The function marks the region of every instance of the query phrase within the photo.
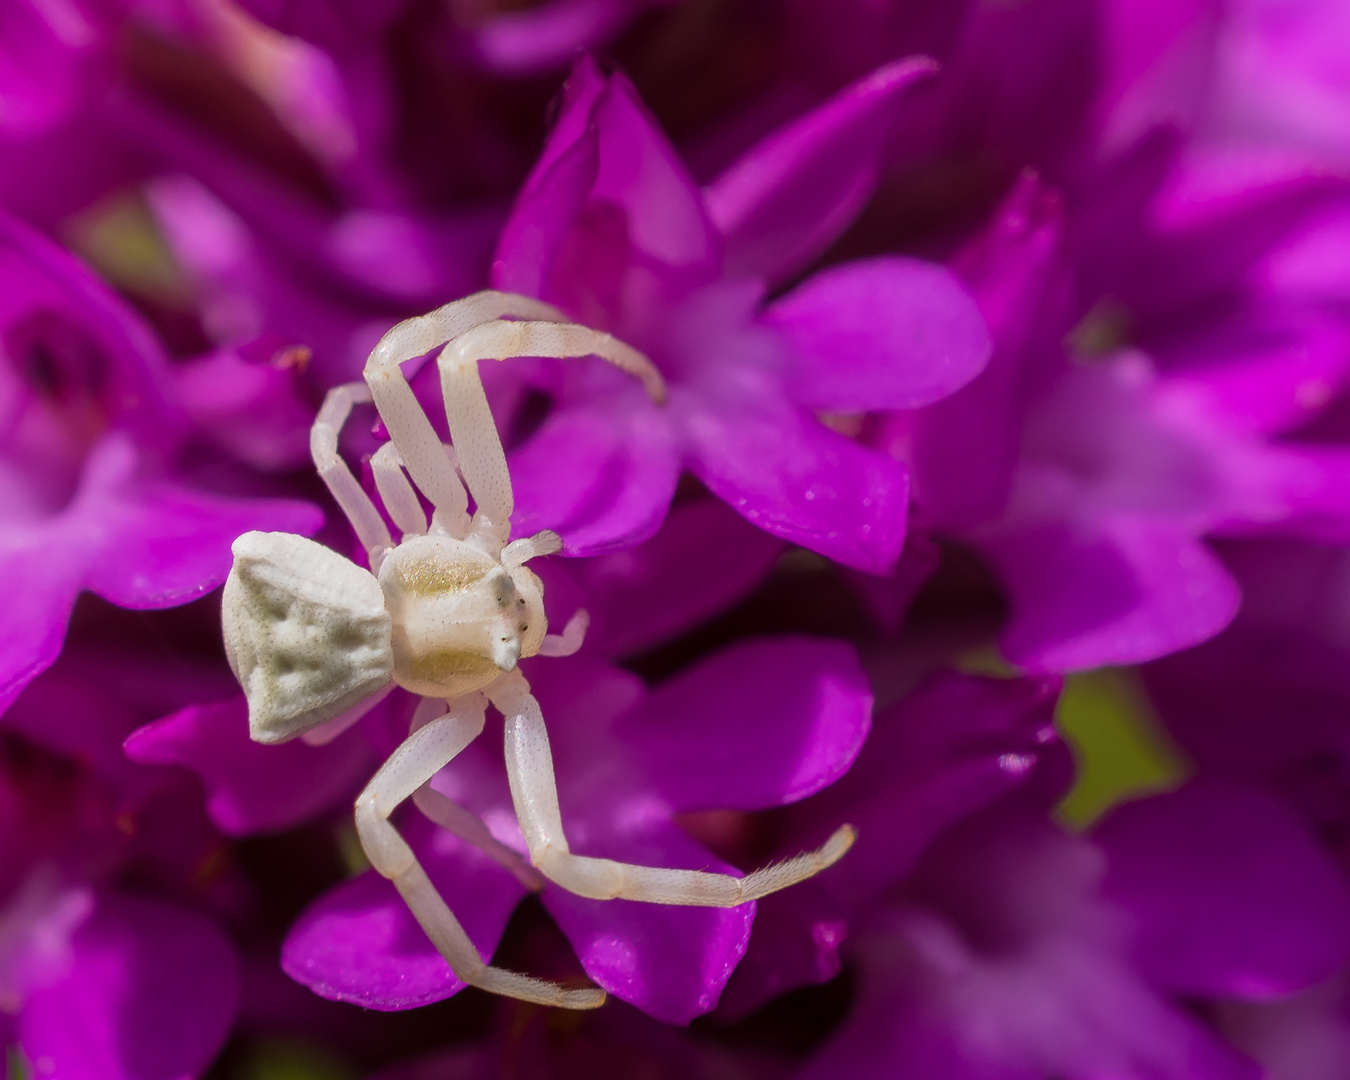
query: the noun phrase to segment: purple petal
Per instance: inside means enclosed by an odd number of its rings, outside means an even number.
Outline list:
[[[593,796],[607,798],[613,793],[593,784],[595,770],[620,761],[619,770],[633,778],[635,763],[626,757],[626,747],[612,736],[615,721],[647,696],[644,684],[635,674],[609,663],[584,656],[565,661],[529,660],[525,667],[533,692],[540,703],[554,743],[553,750],[565,815],[573,791],[583,804]],[[644,781],[640,789],[644,799],[652,796]]]
[[[559,121],[504,230],[494,262],[493,281],[499,287],[530,293],[558,303],[589,324],[620,331],[631,318],[645,323],[651,313],[627,310],[635,298],[621,284],[638,264],[675,290],[710,279],[720,258],[720,242],[705,214],[700,194],[679,158],[624,76],[601,76],[590,57],[582,57],[572,72]]]
[[[389,303],[424,308],[477,288],[500,221],[497,210],[438,215],[391,209],[359,208],[336,213],[239,157],[180,118],[137,99],[117,102],[119,124],[193,176],[174,175],[154,180],[147,194],[175,253],[189,269],[215,287],[226,285],[235,297],[208,297],[208,328],[217,340],[234,345],[236,336],[219,331],[241,320],[239,291],[273,318],[260,326],[253,311],[244,340],[264,329],[277,331],[299,313],[294,308],[311,305],[330,312],[339,327],[352,320],[353,308],[364,302],[367,316],[389,325]],[[352,137],[344,103],[327,101],[322,87],[308,98],[329,116],[316,115],[315,135],[341,154]],[[333,361],[318,346],[332,336],[332,327],[320,327],[317,337],[303,336],[325,368]],[[329,58],[311,50],[308,57],[320,75]]]
[[[1214,1023],[1231,1042],[1263,1066],[1268,1077],[1319,1079],[1350,1074],[1350,1000],[1346,976],[1342,975],[1309,990],[1281,1001],[1253,1003],[1240,1001],[1219,1002],[1214,1010]]]
[[[648,763],[649,776],[677,810],[724,808],[761,809],[800,800],[836,780],[854,761],[870,727],[873,698],[853,647],[842,643],[798,636],[738,642],[662,685],[620,722],[617,730]]]
[[[137,480],[138,452],[123,433],[106,436],[88,455],[76,500],[59,516],[36,524],[11,526],[0,559],[11,570],[6,579],[14,582],[9,601],[0,612],[0,644],[5,645],[0,672],[0,701],[6,704],[57,657],[75,598],[83,587],[127,608],[155,608],[176,605],[204,594],[223,582],[230,565],[232,539],[254,527],[313,533],[323,518],[310,504],[281,500],[237,500],[202,494],[164,481]],[[31,573],[40,560],[44,573]]]
[[[315,410],[302,395],[296,358],[307,354],[299,349],[288,349],[279,341],[261,340],[246,348],[222,350],[179,365],[175,370],[178,391],[194,424],[217,445],[242,461],[262,471],[278,471],[307,465],[310,460],[308,440]]]
[[[661,0],[552,0],[528,9],[508,10],[485,19],[472,30],[473,45],[480,61],[493,70],[514,75],[536,74],[563,66],[581,50],[601,47],[646,6]]]
[[[716,494],[758,527],[844,564],[874,573],[887,573],[894,567],[904,538],[908,490],[907,474],[896,461],[867,449],[822,426],[815,419],[766,391],[756,396],[736,397],[724,390],[718,398],[687,404],[683,428],[690,447],[693,471]]]
[[[321,996],[386,1011],[411,1008],[447,998],[463,988],[392,885],[372,870],[330,890],[309,906],[292,927],[282,947],[282,967],[292,977]],[[486,961],[490,960],[512,911],[526,892],[513,875],[474,848],[413,812],[403,817],[399,827],[434,884]]]
[[[1198,1020],[1159,997],[1126,965],[1095,942],[1054,934],[1003,955],[963,936],[961,920],[922,910],[889,911],[849,939],[860,969],[859,990],[842,1025],[797,1075],[804,1080],[830,1080],[843,1076],[930,1077],[945,1080],[1037,1080],[1048,1077],[1172,1080],[1258,1080],[1262,1072]]]
[[[975,302],[953,273],[942,266],[909,259],[890,257],[844,264],[818,273],[768,308],[761,319],[787,338],[792,350],[784,384],[793,400],[817,410],[862,412],[920,407],[947,396],[974,378],[988,362],[991,346],[988,331]]]
[[[543,296],[554,259],[595,183],[599,169],[599,141],[591,120],[595,105],[605,86],[603,78],[591,60],[581,60],[575,65],[563,88],[560,112],[539,159],[517,197],[510,216],[503,227],[493,261],[492,280],[494,287],[533,296]]]
[[[555,887],[547,887],[542,900],[573,945],[588,975],[607,991],[667,1023],[684,1024],[713,1008],[746,946],[755,909],[754,902],[728,909],[683,907],[637,903],[623,900],[597,901],[582,899]],[[579,847],[582,853],[653,866],[737,873],[674,826],[655,817],[642,821],[628,821],[622,830],[594,828],[595,839]],[[582,833],[588,816],[585,812],[574,817]]]
[[[859,910],[908,875],[934,836],[1014,790],[1033,787],[1038,767],[1063,751],[1052,722],[1060,684],[1056,679],[985,679],[946,672],[929,680],[919,689],[875,718],[872,732],[853,768],[837,783],[785,815],[799,844],[813,840],[813,831],[847,821],[859,828],[859,839],[848,857],[821,877],[820,883],[852,910]],[[1043,800],[1048,810],[1063,792],[1049,790]]]
[[[1105,859],[1091,844],[1050,827],[1037,812],[1021,813],[1006,805],[944,835],[900,893],[878,907],[864,925],[851,927],[849,949],[859,970],[859,991],[841,1031],[804,1074],[814,1078],[855,1074],[871,1058],[873,1075],[979,1078],[1148,1078],[1155,1080],[1252,1080],[1260,1072],[1230,1049],[1206,1025],[1156,991],[1122,953],[1111,913],[1097,895]]]
[[[1180,527],[1123,517],[1100,521],[1095,529],[1069,524],[1047,524],[1007,532],[982,545],[1010,591],[1014,606],[1013,620],[1003,636],[1003,649],[1010,660],[1031,671],[1066,671],[1149,660],[1206,640],[1224,628],[1237,610],[1239,595],[1235,582],[1211,552]]]
[[[55,12],[32,0],[17,0],[6,9],[0,43],[0,98],[6,102],[0,125],[7,140],[31,138],[62,123],[80,102],[85,78],[83,70],[103,34],[77,10]]]
[[[1219,462],[1227,472],[1233,496],[1229,514],[1214,525],[1218,535],[1290,535],[1340,544],[1350,539],[1350,453],[1344,447],[1288,444],[1258,447],[1229,447]]]
[[[364,358],[390,320],[386,306],[363,300],[350,281],[331,282],[332,264],[318,253],[326,224],[312,222],[310,207],[293,207],[294,197],[276,199],[269,183],[250,174],[231,176],[235,161],[227,156],[227,165],[219,168],[220,151],[213,146],[200,154],[190,138],[185,150],[176,145],[182,132],[158,113],[146,122],[145,141],[164,142],[171,157],[194,165],[243,212],[258,220],[246,220],[195,180],[181,175],[155,180],[146,191],[160,231],[202,295],[203,318],[212,341],[229,345],[257,341],[260,333],[279,336],[284,346],[301,345],[313,351],[307,372],[313,381],[325,385],[358,378]],[[314,261],[310,274],[295,273],[295,258]],[[279,242],[284,250],[275,250],[268,241]],[[474,288],[476,277],[464,291]]]
[[[19,1020],[20,1042],[38,1075],[84,1080],[177,1080],[202,1073],[223,1045],[237,1009],[239,974],[232,947],[214,924],[199,915],[162,902],[113,893],[102,896],[94,913],[72,938],[73,964],[67,979],[35,993],[25,1005]]]
[[[148,446],[167,447],[181,434],[184,419],[172,405],[167,359],[156,337],[142,318],[74,257],[5,212],[0,212],[0,279],[5,286],[0,297],[0,320],[11,362],[26,362],[29,349],[44,348],[65,393],[88,397],[95,410],[133,432],[138,442]],[[70,416],[84,435],[91,424],[90,416]]]
[[[556,410],[528,443],[510,457],[517,509],[512,532],[523,537],[548,527],[562,536],[566,555],[593,555],[628,547],[647,539],[658,530],[673,497],[680,464],[668,420],[636,387],[606,398]]]
[[[705,196],[710,215],[727,242],[726,266],[729,276],[779,280],[808,263],[844,230],[870,195],[876,183],[881,158],[900,94],[915,82],[937,69],[932,60],[913,58],[885,65],[805,116],[774,133],[743,156],[708,187]]]
[[[180,765],[199,775],[208,792],[206,807],[213,822],[228,835],[242,836],[291,828],[329,808],[347,795],[354,795],[357,784],[372,774],[378,763],[360,736],[347,736],[322,746],[310,746],[298,740],[275,746],[262,746],[248,738],[247,703],[242,696],[227,702],[192,706],[136,730],[123,745],[130,759],[145,764]]]
[[[1244,433],[1259,434],[1295,429],[1311,418],[1333,398],[1350,368],[1350,332],[1342,321],[1316,311],[1303,310],[1287,305],[1276,311],[1244,311],[1242,317],[1206,326],[1203,331],[1150,346],[1149,353],[1167,373],[1168,394],[1182,399],[1199,414],[1221,418],[1225,426]]]
[[[1113,296],[1143,325],[1158,325],[1246,291],[1272,258],[1278,267],[1282,245],[1307,239],[1306,224],[1318,210],[1344,198],[1344,181],[1295,157],[1273,157],[1266,148],[1236,148],[1233,143],[1216,151],[1189,146],[1182,155],[1180,133],[1162,128],[1120,158],[1121,164],[1097,181],[1098,196],[1078,214],[1072,239],[1078,256],[1081,296]]]
[[[618,859],[643,865],[735,872],[671,823],[672,810],[646,777],[645,761],[630,752],[610,729],[644,697],[641,682],[626,671],[579,657],[564,663],[531,663],[527,673],[549,726],[564,825],[573,850],[586,855]],[[570,940],[590,977],[616,995],[668,1023],[684,1023],[713,1007],[748,938],[754,905],[730,909],[687,908],[629,902],[583,900],[549,885],[542,900]],[[437,786],[482,814],[504,842],[520,844],[519,834],[502,828],[502,810],[510,806],[498,750],[491,752],[492,770],[479,766],[468,776],[469,752],[443,773]]]
[[[716,498],[676,504],[655,536],[632,550],[559,565],[546,563],[540,570],[546,584],[546,596],[556,600],[568,588],[573,602],[556,610],[565,615],[584,605],[593,617],[587,643],[605,656],[632,655],[672,639],[734,605],[764,579],[782,550],[782,542],[755,528]],[[699,573],[689,576],[672,573],[670,568],[696,566]]]
[[[741,1016],[788,989],[827,980],[838,970],[838,950],[850,923],[910,876],[935,837],[1011,792],[1021,790],[1047,809],[1062,797],[1062,786],[1040,793],[1063,750],[1055,736],[1052,716],[1058,689],[1058,680],[979,679],[950,673],[938,676],[878,716],[856,764],[835,785],[780,814],[785,839],[774,853],[788,856],[822,841],[826,830],[848,821],[860,835],[849,855],[818,877],[761,901],[748,953],[731,981],[719,1013]]]
[[[84,570],[84,553],[77,545],[63,546],[44,542],[49,538],[39,533],[18,541],[11,535],[0,558],[0,580],[5,581],[6,601],[0,608],[0,712],[4,711],[31,681],[54,662],[61,651],[70,615],[81,587]],[[33,570],[40,560],[43,568],[39,574]]]
[[[1137,958],[1150,978],[1182,995],[1265,999],[1286,995],[1327,978],[1350,958],[1350,895],[1338,869],[1281,803],[1255,789],[1193,784],[1177,792],[1127,804],[1111,814],[1095,833],[1111,859],[1104,890],[1138,919]]]
[[[340,275],[381,301],[418,308],[435,306],[447,296],[456,296],[479,288],[483,264],[496,240],[501,212],[470,209],[461,214],[437,216],[389,210],[353,209],[336,218],[307,221],[284,206],[267,215],[257,212],[268,204],[250,206],[258,232],[287,241],[287,252],[323,257],[319,270]]]
[[[839,952],[847,939],[849,923],[840,905],[814,882],[806,881],[757,901],[755,925],[749,948],[728,983],[718,1005],[717,1019],[735,1022],[756,1011],[772,999],[802,986],[819,985],[833,980],[843,968]]]
[[[643,254],[674,269],[699,270],[711,263],[721,251],[717,233],[706,213],[701,194],[677,152],[660,129],[627,78],[613,74],[597,103],[594,119],[599,137],[600,167],[591,199],[612,204],[625,210],[629,240]]]
[[[152,608],[176,605],[205,594],[223,582],[231,565],[230,545],[241,533],[254,529],[312,534],[322,522],[322,513],[311,504],[288,500],[232,499],[193,490],[165,480],[136,481],[134,451],[124,442],[110,438],[91,460],[80,500],[73,512],[104,541],[91,553],[85,586],[121,607]]]
[[[988,366],[969,386],[915,414],[904,441],[910,442],[915,500],[934,523],[950,528],[967,527],[1001,513],[1007,503],[1019,450],[1029,355],[1054,319],[1044,311],[1047,285],[1056,267],[1063,213],[1059,200],[1032,177],[1025,176],[999,210],[988,230],[956,258],[955,267],[973,292],[993,338],[994,352]]]
[[[1350,668],[1345,659],[1343,600],[1347,550],[1343,548],[1267,541],[1225,545],[1225,561],[1243,587],[1243,606],[1231,629],[1203,646],[1164,658],[1144,669],[1150,697],[1189,757],[1214,774],[1275,785],[1314,822],[1339,821],[1343,812],[1345,717],[1350,714]]]

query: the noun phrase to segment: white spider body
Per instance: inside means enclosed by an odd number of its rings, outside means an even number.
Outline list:
[[[450,699],[483,689],[502,673],[513,670],[519,657],[538,654],[547,628],[540,580],[524,565],[512,569],[467,543],[447,536],[419,536],[401,543],[385,560],[379,576],[386,606],[393,620],[392,644],[395,682],[404,688],[427,697]]]
[[[227,657],[248,698],[251,736],[258,742],[327,741],[361,716],[396,685],[422,696],[407,737],[356,800],[357,832],[374,869],[392,881],[456,975],[468,984],[540,1004],[592,1009],[605,1000],[602,989],[572,990],[486,965],[388,818],[409,797],[433,821],[471,842],[537,889],[545,878],[581,896],[686,905],[735,906],[807,878],[840,858],[852,843],[852,829],[843,825],[822,848],[744,877],[633,865],[573,854],[564,835],[546,726],[517,662],[522,656],[566,656],[579,649],[588,619],[579,611],[560,635],[548,635],[540,580],[523,564],[562,547],[551,531],[507,544],[514,497],[504,455],[477,371],[477,360],[516,356],[599,357],[637,376],[659,401],[665,392],[661,377],[645,357],[607,335],[567,323],[555,309],[525,297],[487,291],[400,324],[384,336],[365,367],[365,381],[330,390],[312,430],[311,449],[318,471],[367,550],[372,571],[363,570],[324,546],[291,534],[248,532],[234,543],[235,561],[224,590],[222,617]],[[428,786],[432,777],[482,732],[489,702],[506,718],[505,758],[512,796],[530,862],[494,838],[480,818]],[[403,534],[395,545],[383,518],[337,453],[337,434],[355,404],[374,402],[391,436],[370,461],[384,508]],[[454,450],[443,445],[417,402],[399,365],[443,345],[437,359]],[[436,508],[429,523],[413,482]],[[472,519],[467,512],[469,492],[477,505]]]

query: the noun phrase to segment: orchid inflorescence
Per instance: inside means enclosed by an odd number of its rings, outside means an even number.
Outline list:
[[[1339,73],[1350,22],[1329,0],[1212,3],[545,0],[535,4],[233,0],[16,0],[0,22],[0,494],[0,1028],[12,1077],[107,1080],[231,1077],[911,1076],[983,1080],[1336,1080],[1350,1073],[1350,274],[1350,99]]]

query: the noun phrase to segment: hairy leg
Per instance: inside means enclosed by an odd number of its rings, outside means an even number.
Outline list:
[[[449,713],[426,722],[404,741],[366,787],[356,802],[356,824],[362,846],[376,871],[392,881],[417,920],[460,980],[483,989],[539,1004],[578,1009],[595,1008],[604,1002],[605,992],[598,989],[568,990],[558,985],[488,966],[427,876],[414,853],[388,819],[397,806],[424,785],[483,730],[484,706],[481,698],[475,695],[454,702]]]
[[[563,358],[597,356],[640,378],[652,397],[664,401],[665,385],[659,372],[644,355],[608,334],[574,324],[545,321],[495,321],[474,327],[449,343],[438,357],[444,402],[452,440],[458,450],[462,472],[482,516],[497,527],[505,527],[514,509],[512,486],[501,441],[485,395],[477,366],[478,360],[526,356]]]
[[[436,508],[435,518],[448,533],[461,537],[467,504],[463,490],[438,436],[416,399],[399,364],[422,355],[479,325],[506,316],[537,319],[563,318],[551,305],[513,294],[487,291],[456,301],[426,315],[401,322],[387,332],[369,356],[363,372],[375,404],[406,465],[409,475]]]
[[[811,877],[840,859],[852,845],[855,835],[851,826],[841,826],[821,848],[739,878],[720,873],[651,867],[571,854],[563,830],[550,747],[542,714],[523,676],[517,671],[503,676],[487,690],[490,701],[506,716],[506,761],[513,800],[530,853],[532,863],[550,880],[576,894],[593,899],[619,898],[672,905],[730,907],[754,900]]]

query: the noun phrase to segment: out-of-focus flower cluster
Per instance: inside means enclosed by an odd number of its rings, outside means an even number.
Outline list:
[[[0,22],[0,1026],[10,1080],[310,1080],[606,1076],[1047,1080],[1340,1080],[1350,1063],[1350,6],[1328,0],[5,0]],[[329,744],[256,745],[220,640],[220,595],[234,538],[251,529],[306,534],[364,562],[309,462],[309,427],[326,390],[352,379],[391,324],[487,287],[534,296],[646,353],[670,388],[657,405],[625,374],[588,362],[521,357],[482,370],[516,488],[515,535],[557,530],[565,549],[540,567],[552,625],[586,608],[592,628],[579,655],[524,662],[548,726],[573,850],[643,864],[738,873],[814,846],[845,821],[860,839],[839,865],[756,905],[701,909],[582,899],[513,871],[504,850],[524,851],[493,726],[432,784],[482,820],[493,839],[476,848],[407,806],[395,820],[485,960],[611,993],[598,1013],[558,1013],[464,989],[388,882],[363,865],[351,800],[408,730],[415,699],[399,690]],[[363,412],[342,447],[368,488],[384,427]],[[433,416],[439,388],[427,374],[412,386]]]

